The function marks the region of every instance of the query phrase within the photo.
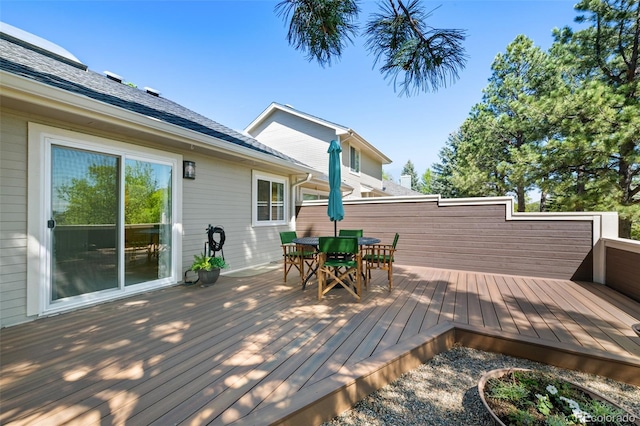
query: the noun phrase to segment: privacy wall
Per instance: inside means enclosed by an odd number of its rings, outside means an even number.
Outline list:
[[[338,223],[338,229],[363,229],[365,236],[379,237],[383,242],[391,242],[396,232],[400,234],[396,261],[400,264],[473,271],[566,279],[593,280],[593,220],[586,215],[582,221],[579,217],[556,218],[549,214],[525,215],[521,218],[511,215],[512,201],[503,198],[491,199],[441,200],[437,197],[393,200],[387,199],[357,203],[345,203],[345,219]],[[306,203],[298,209],[296,227],[299,235],[333,235],[333,226],[326,214],[327,205]]]

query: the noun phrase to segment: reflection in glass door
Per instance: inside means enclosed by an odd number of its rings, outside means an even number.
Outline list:
[[[127,159],[125,163],[125,215],[125,286],[165,278],[171,275],[171,218],[172,170],[171,166],[131,159]]]
[[[145,161],[121,155],[113,155],[51,144],[51,215],[47,225],[50,229],[51,271],[50,302],[53,302],[106,290],[124,290],[126,286],[151,282],[172,277],[172,191],[173,165]]]
[[[99,291],[118,288],[118,256],[119,178],[120,161],[118,157],[99,153],[52,145],[51,150],[51,219],[48,224],[52,231],[51,254],[51,297],[52,301]]]

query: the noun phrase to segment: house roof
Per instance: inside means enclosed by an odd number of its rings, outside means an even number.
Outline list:
[[[279,110],[315,123],[335,130],[337,136],[350,136],[354,138],[371,153],[379,158],[382,164],[389,164],[393,161],[351,128],[338,124],[298,110],[289,105],[284,105],[273,101],[264,111],[245,128],[244,132],[250,133],[269,117],[273,113]]]
[[[383,190],[384,192],[393,196],[400,196],[421,195],[425,195],[421,193],[405,187],[394,182],[389,180],[383,180]]]
[[[67,51],[51,43],[49,46],[38,45],[40,38],[26,39],[23,34],[30,34],[25,32],[16,33],[15,28],[1,22],[0,29],[0,70],[49,86],[79,95],[166,123],[203,134],[210,137],[293,164],[305,170],[312,170],[299,161],[263,144],[248,136],[225,126],[158,95],[154,89],[141,90],[90,70]]]

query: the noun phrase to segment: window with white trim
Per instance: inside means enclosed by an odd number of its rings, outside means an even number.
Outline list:
[[[303,201],[310,200],[325,200],[329,198],[329,196],[328,192],[324,192],[312,190],[304,188],[301,191]]]
[[[253,226],[270,225],[281,225],[287,223],[287,194],[288,180],[284,177],[253,172]]]
[[[360,172],[360,151],[356,148],[352,146],[350,146],[350,172],[359,174]]]
[[[181,238],[178,232],[182,227],[181,210],[182,200],[177,169],[182,160],[181,155],[29,122],[29,204],[28,231],[32,237],[29,250],[38,254],[29,257],[29,269],[33,272],[27,283],[27,315],[37,315],[70,309],[174,284],[180,279],[182,267]]]

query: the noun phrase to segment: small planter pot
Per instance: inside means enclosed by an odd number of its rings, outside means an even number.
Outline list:
[[[500,369],[492,370],[483,375],[478,382],[478,391],[483,404],[494,420],[494,424],[502,426],[506,426],[495,413],[487,401],[485,394],[485,388],[488,380],[493,379],[498,379],[513,372],[522,371],[533,371],[533,370],[521,368],[504,368]],[[626,414],[625,416],[629,423],[626,424],[640,424],[640,419],[625,410],[617,404],[604,396],[570,381],[563,379],[559,379],[568,383],[588,395],[593,399],[608,403],[617,408],[624,411]]]
[[[203,269],[198,270],[198,274],[199,282],[203,285],[211,285],[215,283],[218,279],[220,274],[220,269],[212,269],[211,271],[207,271]]]

